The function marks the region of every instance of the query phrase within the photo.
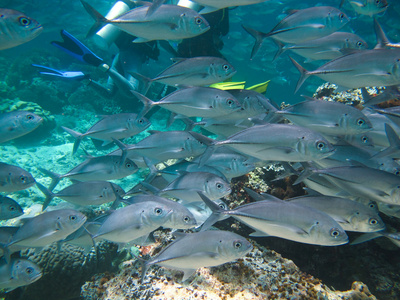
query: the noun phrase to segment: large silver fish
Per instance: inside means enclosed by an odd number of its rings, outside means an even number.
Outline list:
[[[143,131],[148,128],[151,124],[147,119],[143,117],[139,118],[137,114],[133,113],[122,113],[120,114],[110,115],[106,116],[102,116],[102,119],[95,124],[83,134],[62,126],[62,128],[73,136],[76,140],[74,144],[73,150],[73,154],[75,154],[77,150],[82,139],[87,136],[96,139],[103,141],[103,146],[113,142],[113,138],[118,140],[133,136]]]
[[[36,184],[41,191],[45,194],[46,198],[43,204],[43,210],[47,207],[53,198],[56,197],[63,199],[63,200],[80,206],[93,205],[99,205],[117,200],[118,195],[122,197],[125,193],[123,189],[119,186],[117,184],[105,181],[85,181],[83,182],[77,182],[67,187],[56,193],[54,193],[39,183],[37,182]]]
[[[224,58],[206,56],[185,58],[174,58],[171,60],[175,63],[161,72],[154,78],[148,78],[138,73],[130,72],[131,75],[144,82],[143,95],[148,90],[152,82],[158,82],[173,86],[205,86],[224,81],[233,76],[236,72],[235,68],[227,61]]]
[[[136,37],[133,42],[137,43],[142,42],[147,42],[153,40],[176,40],[194,37],[207,31],[210,27],[206,19],[192,9],[175,5],[161,5],[153,12],[150,15],[147,13],[150,6],[146,5],[133,9],[115,18],[109,20],[104,17],[85,1],[81,0],[81,2],[88,13],[93,17],[96,22],[89,32],[89,36],[93,34],[104,24],[111,24],[128,33]]]
[[[324,80],[349,89],[371,86],[390,86],[400,84],[400,49],[375,49],[362,51],[353,53],[340,57],[325,64],[313,71],[308,71],[305,69],[292,58],[291,59],[294,64],[301,74],[300,78],[297,84],[295,92],[297,91],[308,77],[314,75]]]
[[[350,5],[352,6],[353,10],[359,14],[371,16],[385,12],[389,4],[386,0],[349,0]],[[340,6],[342,6],[345,0],[342,0]]]
[[[332,145],[319,133],[311,130],[307,128],[293,125],[283,124],[265,124],[251,127],[229,137],[225,140],[213,142],[203,155],[199,163],[205,164],[209,157],[213,152],[216,147],[224,145],[228,146],[241,153],[266,161],[288,161],[295,162],[317,160],[327,157],[333,153],[334,149]]]
[[[26,189],[34,185],[35,184],[35,180],[31,174],[25,170],[19,167],[0,162],[0,192],[4,192],[6,193],[18,191]]]
[[[43,28],[40,23],[33,19],[18,11],[10,9],[1,8],[0,11],[1,18],[0,19],[0,50],[11,48],[27,42],[35,38],[42,32]]]
[[[154,102],[140,93],[132,91],[135,96],[144,103],[144,108],[141,114],[142,115],[146,114],[153,106],[159,106],[171,111],[174,113],[188,117],[206,117],[213,118],[229,114],[242,108],[239,101],[228,92],[223,90],[209,87],[191,87],[180,89],[168,95],[156,102]]]
[[[361,50],[369,48],[367,42],[357,35],[349,32],[335,32],[331,34],[320,38],[294,44],[295,45],[285,45],[278,41],[275,41],[280,48],[276,54],[274,59],[284,52],[290,50],[295,53],[306,58],[307,61],[322,60],[332,60],[344,55],[353,50]]]
[[[24,214],[22,207],[14,200],[10,198],[3,196],[0,195],[0,220],[5,220],[15,218],[20,216]]]
[[[1,143],[17,138],[26,134],[32,131],[38,127],[43,121],[41,117],[31,112],[27,111],[14,111],[12,112],[0,114],[0,143]]]
[[[224,210],[203,195],[200,195],[205,202],[211,209],[214,212],[204,224],[202,230],[208,228],[223,216],[231,216],[249,226],[255,230],[250,236],[262,237],[273,236],[308,244],[331,246],[335,246],[344,244],[348,242],[348,238],[345,232],[338,223],[327,214],[315,209],[305,206],[284,201],[269,195],[262,196],[264,200],[259,201],[243,205],[231,210]],[[258,200],[260,195],[254,192],[253,192]]]
[[[312,99],[292,105],[276,113],[282,114],[282,115],[295,124],[299,126],[303,126],[327,135],[350,135],[363,133],[372,129],[372,124],[364,114],[359,110],[351,106],[336,102],[326,101],[319,101],[315,99]]]
[[[95,239],[99,239],[99,238],[118,243],[125,244],[131,242],[136,239],[141,237],[146,236],[159,227],[166,223],[173,213],[173,210],[164,203],[157,201],[147,201],[145,202],[139,202],[116,210],[109,215],[98,230],[92,237]]]
[[[3,289],[9,292],[19,287],[28,285],[38,280],[42,277],[42,272],[40,268],[34,263],[26,259],[19,258],[17,259],[13,259],[7,264],[3,262],[0,266],[0,289]]]
[[[149,266],[157,264],[167,268],[184,271],[184,275],[182,281],[186,281],[199,268],[216,266],[233,261],[242,257],[252,250],[252,244],[242,237],[232,232],[216,230],[186,234],[182,233],[174,233],[177,239],[167,246],[155,257],[148,261],[145,260],[142,271],[142,282],[145,277],[146,272]]]
[[[312,195],[308,196],[304,196],[288,199],[291,203],[295,203],[311,207],[324,212],[331,216],[335,220],[336,220],[345,231],[370,232],[380,231],[385,229],[385,225],[381,218],[379,217],[377,204],[374,202],[370,202],[368,206],[361,203],[344,198],[320,195]]]
[[[349,18],[343,12],[336,8],[328,6],[317,6],[295,11],[295,12],[287,16],[274,27],[269,33],[265,33],[243,26],[246,31],[253,36],[256,40],[254,47],[253,46],[251,57],[254,57],[264,39],[269,37],[284,43],[290,43],[294,44],[322,37],[330,34],[338,30],[344,26],[349,22]]]
[[[24,223],[12,237],[11,241],[4,245],[5,251],[5,257],[8,262],[9,259],[9,255],[21,247],[30,248],[41,248],[51,244],[52,243],[63,239],[73,232],[80,228],[86,221],[86,216],[78,211],[70,209],[62,209],[46,212],[32,218],[28,218],[24,220]]]
[[[41,171],[52,178],[52,182],[49,187],[49,190],[53,190],[61,179],[66,178],[82,181],[105,181],[123,178],[135,173],[138,169],[135,163],[128,158],[124,158],[124,162],[120,160],[125,156],[109,155],[104,156],[94,157],[89,157],[83,162],[66,173],[61,175],[41,168],[39,168]]]

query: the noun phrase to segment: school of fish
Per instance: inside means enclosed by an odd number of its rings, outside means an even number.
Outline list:
[[[0,227],[0,248],[3,258],[0,268],[0,287],[8,291],[38,281],[41,276],[40,268],[28,260],[16,258],[14,253],[27,248],[41,249],[53,243],[72,243],[86,248],[105,240],[118,244],[120,248],[130,245],[147,245],[155,243],[151,233],[160,228],[172,229],[175,240],[154,257],[147,260],[138,256],[142,266],[142,281],[146,280],[146,270],[153,265],[184,271],[183,281],[187,280],[198,268],[216,266],[244,257],[253,247],[249,240],[232,232],[209,229],[215,223],[232,217],[254,230],[249,237],[278,237],[302,243],[337,247],[350,241],[345,231],[364,233],[355,243],[382,236],[389,236],[379,213],[399,218],[400,196],[400,113],[397,107],[378,109],[377,104],[399,97],[400,75],[400,45],[389,40],[376,18],[373,22],[377,38],[376,46],[372,49],[363,38],[351,32],[339,31],[351,21],[342,8],[347,7],[344,0],[338,7],[320,5],[291,12],[272,29],[252,28],[242,21],[243,29],[255,39],[254,48],[248,50],[249,59],[258,55],[264,40],[271,39],[277,46],[277,53],[270,60],[285,59],[283,53],[291,53],[289,58],[301,74],[294,94],[310,76],[314,75],[345,90],[361,88],[364,100],[363,108],[308,97],[302,102],[281,109],[262,94],[252,89],[220,89],[210,86],[230,79],[237,71],[225,58],[213,57],[173,58],[173,63],[152,79],[137,73],[130,74],[141,81],[142,88],[138,90],[108,65],[105,73],[112,78],[123,91],[142,105],[138,111],[103,116],[84,133],[57,124],[75,139],[71,155],[80,151],[86,137],[96,140],[102,147],[116,145],[108,155],[86,154],[86,160],[60,175],[56,164],[50,171],[39,167],[43,175],[51,178],[51,184],[47,188],[21,166],[0,162],[0,221],[23,216],[23,207],[6,195],[37,186],[43,194],[43,212],[35,217],[22,219],[19,227]],[[174,41],[198,36],[211,29],[203,14],[233,6],[255,6],[263,0],[193,0],[203,8],[199,11],[163,1],[143,4],[111,19],[105,17],[87,1],[81,0],[83,12],[96,21],[88,34],[89,38],[105,25],[111,25],[131,35],[133,44],[157,40]],[[288,172],[298,175],[296,183],[305,182],[308,195],[284,200],[246,189],[253,202],[230,209],[223,199],[231,193],[231,179],[247,174],[256,168],[280,162]],[[0,51],[30,42],[44,29],[37,21],[13,9],[0,9]],[[9,143],[41,126],[43,119],[39,116],[26,110],[0,114],[0,143]],[[78,206],[95,206],[110,204],[110,212],[90,220],[77,209],[47,210],[55,197]],[[151,110],[161,109],[170,115],[167,123],[183,121],[187,129],[179,131],[162,131],[148,130],[151,124]],[[358,14],[375,17],[391,8],[386,1],[352,0],[348,5]],[[117,181],[145,169],[149,170],[146,178],[126,192]],[[158,99],[150,99],[147,93],[155,82],[172,87],[174,91]],[[323,61],[315,70],[306,70],[298,61],[300,56],[306,61]],[[123,140],[143,132],[150,134],[135,144],[125,144]],[[104,68],[104,62],[87,48],[93,67]],[[387,87],[378,95],[370,95],[366,87]],[[57,186],[60,180],[71,180],[70,185],[60,190]],[[64,31],[61,37],[82,44]],[[75,74],[60,73],[56,76],[84,76],[79,72]],[[81,56],[80,61],[90,65],[88,57]],[[57,47],[66,48],[65,44],[56,41]]]

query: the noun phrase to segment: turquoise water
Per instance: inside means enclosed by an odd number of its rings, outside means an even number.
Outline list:
[[[119,50],[114,46],[108,49],[100,48],[93,40],[84,38],[94,22],[78,1],[53,0],[14,1],[0,1],[0,7],[18,10],[40,22],[44,29],[40,36],[31,41],[13,48],[0,51],[0,109],[8,112],[13,105],[19,105],[20,109],[34,110],[36,103],[47,117],[44,125],[22,138],[0,145],[0,161],[17,165],[29,171],[37,181],[48,187],[51,180],[38,170],[38,166],[62,174],[84,160],[85,153],[80,150],[77,156],[72,156],[73,138],[59,127],[65,126],[83,133],[98,120],[98,116],[126,112],[140,112],[141,104],[118,93],[108,98],[102,98],[89,87],[79,81],[57,80],[41,76],[31,64],[45,65],[59,70],[81,71],[105,86],[108,79],[103,71],[82,63],[51,45],[51,41],[60,41],[60,31],[65,29],[110,64]],[[302,9],[318,5],[328,5],[338,7],[340,1],[302,1],[272,0],[259,4],[229,9],[229,33],[220,38],[224,45],[220,52],[237,70],[231,81],[246,81],[246,87],[271,79],[265,95],[279,105],[283,102],[292,105],[303,100],[301,93],[310,96],[324,81],[310,77],[295,96],[294,92],[299,75],[286,53],[273,62],[277,47],[271,40],[265,40],[254,59],[249,58],[255,40],[241,28],[242,24],[267,33],[282,19],[290,9]],[[305,246],[292,243],[285,244],[272,239],[271,245],[276,251],[288,254],[300,267],[313,275],[329,282],[334,288],[346,290],[353,280],[358,280],[357,275],[345,276],[347,281],[339,280],[342,265],[346,265],[346,274],[351,274],[352,270],[348,265],[361,263],[356,254],[340,250]],[[375,42],[372,17],[357,15],[347,2],[343,9],[352,20],[341,31],[351,31],[363,37],[373,49]],[[392,0],[388,9],[378,20],[391,41],[400,42],[400,2]],[[35,186],[27,190],[13,193],[9,196],[18,201],[30,215],[40,211],[44,196]],[[171,54],[160,47],[160,53],[157,60],[150,59],[140,66],[142,75],[153,77],[170,65]],[[377,254],[382,265],[398,254],[398,249],[385,245],[382,249],[375,245],[363,248],[370,258]],[[151,130],[166,130],[168,114],[162,109],[151,115]],[[115,181],[127,190],[144,179],[148,172],[146,168],[131,176]],[[386,280],[381,280],[378,287],[371,287],[372,291],[388,299],[393,299],[396,289],[385,288]],[[90,4],[105,15],[115,1],[90,0]],[[98,151],[88,139],[82,142],[83,147],[93,156],[106,155],[110,150]],[[133,145],[147,136],[148,132],[144,132],[125,141]],[[290,54],[310,70],[319,66],[322,62],[303,64],[301,57],[294,54]],[[297,249],[312,253],[313,263],[303,260]],[[368,278],[371,283],[379,276],[379,263],[374,262],[375,275]],[[177,121],[167,130],[180,130],[185,127],[181,121]],[[153,88],[154,95],[160,94],[164,86],[155,84]],[[335,275],[330,274],[329,266],[343,259],[339,266],[334,267]],[[8,295],[5,299],[17,299],[20,290]],[[63,180],[57,188],[59,190],[69,185],[68,180]],[[396,226],[398,222],[392,218],[384,221]],[[77,287],[71,284],[72,294],[76,294]],[[10,220],[4,225],[14,225],[16,220]],[[392,274],[391,280],[398,280],[398,274]],[[53,205],[65,202],[55,199]],[[21,299],[32,299],[28,293]],[[57,299],[50,296],[41,299]],[[398,281],[391,284],[398,287]],[[173,41],[174,46],[180,41]],[[107,204],[102,209],[107,210]],[[353,268],[360,269],[359,265]]]

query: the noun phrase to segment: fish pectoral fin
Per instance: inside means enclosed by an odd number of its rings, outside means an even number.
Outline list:
[[[361,8],[364,7],[365,7],[365,5],[356,1],[350,1],[348,2],[352,5],[354,5]]]
[[[270,235],[262,231],[258,230],[256,230],[256,231],[250,234],[250,236],[255,237],[266,237],[270,236]]]
[[[184,282],[190,278],[196,271],[196,269],[182,269],[184,270],[180,270],[184,272],[183,279],[182,277],[182,282]]]
[[[150,41],[152,40],[150,40],[142,37],[138,37],[136,38],[131,42],[136,43],[144,43]]]

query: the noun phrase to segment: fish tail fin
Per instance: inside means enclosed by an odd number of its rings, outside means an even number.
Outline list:
[[[279,56],[287,50],[284,48],[284,44],[281,42],[277,40],[273,39],[273,40],[278,47],[278,50],[275,55],[273,59],[274,62],[279,57],[281,57]]]
[[[397,157],[400,151],[400,139],[393,128],[387,123],[385,123],[385,129],[386,135],[390,145],[388,147],[374,155],[370,158],[378,159],[377,158],[389,157],[387,156],[392,157],[394,153],[396,158]]]
[[[297,83],[297,85],[294,93],[298,93],[297,92],[308,77],[310,76],[307,70],[304,68],[291,57],[289,56],[290,59],[295,66],[298,70],[300,73],[300,77]]]
[[[82,5],[89,14],[95,21],[95,23],[90,29],[86,36],[87,38],[92,36],[102,27],[104,23],[108,23],[108,20],[95,9],[89,4],[86,1],[82,0],[81,1]]]
[[[37,168],[43,173],[48,176],[52,178],[52,181],[49,187],[48,188],[49,191],[52,191],[59,182],[61,179],[62,175],[52,172],[43,168],[39,168],[41,167]]]
[[[42,206],[42,211],[44,211],[50,203],[51,201],[55,196],[55,194],[53,193],[47,188],[41,184],[37,182],[36,183],[36,184],[40,191],[45,195],[45,199]]]
[[[138,80],[142,83],[141,92],[144,95],[146,95],[153,81],[152,80],[152,79],[135,72],[128,72],[129,74]]]
[[[254,46],[253,46],[250,59],[253,59],[256,54],[260,48],[262,43],[264,40],[268,35],[264,33],[248,27],[242,24],[243,29],[256,39]]]
[[[150,265],[149,265],[148,261],[139,256],[132,252],[132,255],[138,260],[140,264],[142,269],[141,278],[141,283],[142,285],[146,276],[147,270],[148,270]]]
[[[75,142],[74,142],[72,154],[75,155],[83,138],[84,138],[84,135],[78,132],[66,127],[62,126],[61,127],[62,129],[71,135],[75,138]]]
[[[148,98],[144,95],[135,91],[131,90],[132,94],[136,97],[142,102],[144,106],[141,112],[139,113],[137,118],[141,118],[145,116],[151,109],[154,105],[155,102]]]
[[[211,209],[212,213],[205,221],[202,225],[200,231],[204,231],[210,228],[212,225],[220,220],[221,216],[225,211],[225,210],[211,200],[201,192],[197,192],[207,206]]]

